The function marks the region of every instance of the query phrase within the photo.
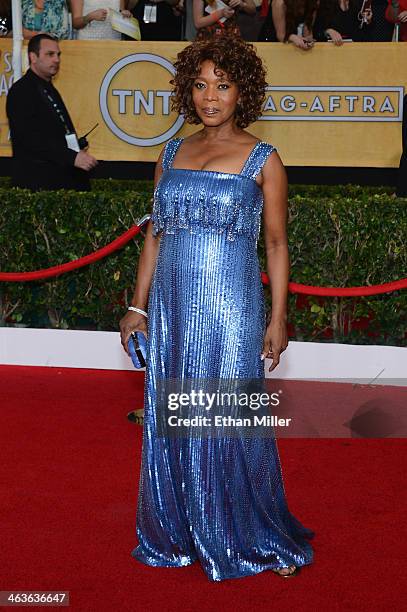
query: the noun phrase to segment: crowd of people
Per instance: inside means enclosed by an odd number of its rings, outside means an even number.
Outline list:
[[[209,40],[226,37],[238,45],[240,41],[271,41],[292,44],[305,52],[313,47],[316,41],[328,41],[339,46],[348,41],[395,41],[394,30],[398,30],[398,40],[407,41],[407,0],[224,0],[120,0],[69,0],[69,11],[66,0],[22,0],[23,34],[28,41],[29,69],[25,76],[11,88],[7,100],[7,112],[13,149],[13,185],[35,190],[69,188],[84,190],[90,189],[89,172],[98,162],[87,154],[87,138],[78,138],[68,112],[59,94],[52,85],[52,79],[59,70],[59,54],[58,41],[74,37],[80,39],[119,40],[124,36],[113,28],[109,18],[111,10],[121,13],[124,20],[136,17],[139,21],[142,40]],[[397,194],[405,198],[406,192],[405,170],[407,157],[406,125],[407,116],[404,107],[403,140],[403,153],[401,158]],[[12,26],[10,0],[0,0],[0,36],[10,36]],[[42,138],[42,133],[48,133],[50,143]],[[50,128],[50,116],[55,121],[54,129]],[[58,167],[50,173],[50,164]],[[33,102],[27,107],[27,98]],[[27,173],[27,167],[36,169]]]
[[[316,41],[341,45],[347,41],[374,42],[407,41],[407,0],[22,0],[23,33],[26,40],[41,32],[53,34],[59,39],[129,39],[112,27],[111,20],[112,11],[116,11],[126,18],[136,17],[138,21],[142,40],[192,40],[209,37],[218,32],[237,32],[244,40],[264,42],[289,42],[304,50],[310,49]],[[12,36],[11,9],[11,0],[0,0],[0,36]]]

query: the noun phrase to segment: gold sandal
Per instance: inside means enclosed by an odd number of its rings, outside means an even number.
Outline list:
[[[284,578],[287,578],[292,577],[298,574],[300,570],[300,567],[292,565],[290,566],[284,566],[280,568],[273,568],[272,571],[278,575]],[[293,568],[289,573],[284,574],[280,573],[280,571],[278,570],[285,569],[290,569]]]

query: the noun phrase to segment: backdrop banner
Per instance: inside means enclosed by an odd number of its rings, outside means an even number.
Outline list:
[[[348,43],[339,48],[327,43],[316,44],[312,50],[304,52],[290,45],[275,43],[258,43],[257,48],[267,67],[269,84],[261,118],[248,129],[258,137],[275,145],[287,166],[305,166],[398,167],[401,151],[402,102],[407,82],[407,43]],[[185,124],[184,119],[171,111],[171,79],[174,72],[173,65],[177,52],[187,43],[99,41],[63,41],[61,70],[54,82],[61,93],[80,136],[99,124],[89,137],[90,152],[100,160],[129,161],[155,161],[166,141],[175,136],[185,136],[199,128]],[[5,107],[7,92],[12,83],[11,40],[0,40],[0,156],[11,156],[11,150]]]

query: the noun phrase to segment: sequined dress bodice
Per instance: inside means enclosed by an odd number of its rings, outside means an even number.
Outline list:
[[[205,170],[193,170],[172,168],[172,162],[183,139],[175,139],[169,143],[163,158],[163,174],[155,192],[153,216],[154,234],[163,231],[167,234],[174,233],[179,229],[188,229],[195,234],[207,231],[226,232],[227,239],[232,240],[239,235],[251,236],[256,242],[258,239],[263,201],[263,195],[255,179],[268,156],[275,149],[272,145],[259,141],[252,150],[241,172],[237,174]]]

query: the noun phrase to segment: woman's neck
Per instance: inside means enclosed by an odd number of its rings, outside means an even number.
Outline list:
[[[212,126],[204,126],[200,133],[201,133],[201,139],[209,144],[214,143],[218,141],[225,141],[230,140],[234,138],[243,131],[242,129],[236,126],[235,122],[231,122],[220,126],[210,127]]]

